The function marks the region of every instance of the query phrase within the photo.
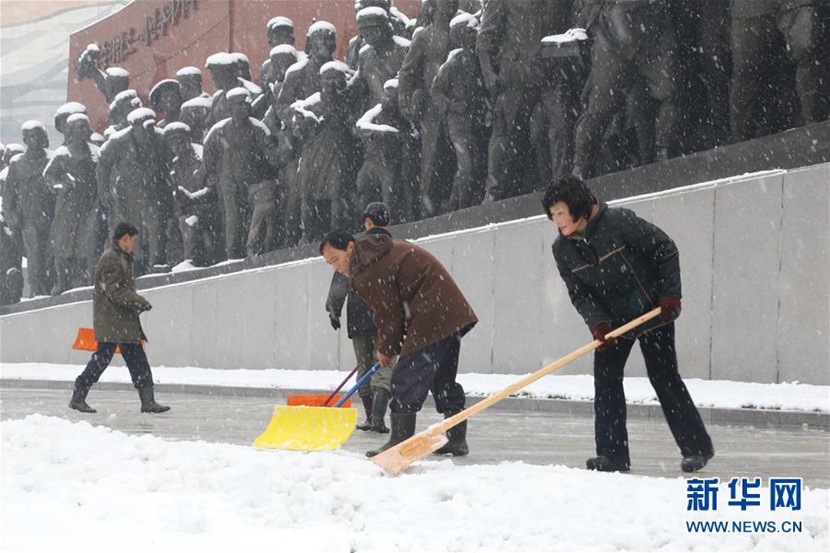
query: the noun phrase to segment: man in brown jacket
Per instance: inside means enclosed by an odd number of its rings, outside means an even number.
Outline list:
[[[138,237],[138,230],[132,223],[122,222],[115,227],[110,247],[102,254],[95,271],[93,302],[93,322],[95,338],[98,343],[97,350],[92,356],[84,371],[76,379],[72,398],[68,407],[86,413],[96,413],[85,401],[91,386],[97,382],[110,363],[118,346],[125,361],[134,385],[141,400],[141,412],[158,413],[168,411],[170,407],[155,403],[152,373],[141,341],[146,339],[138,315],[153,308],[145,298],[137,294],[133,272],[133,253]]]
[[[428,392],[432,392],[438,412],[447,418],[465,409],[464,389],[456,380],[461,338],[478,322],[476,315],[449,273],[437,259],[425,250],[411,243],[380,234],[367,235],[356,242],[347,232],[335,231],[327,236],[320,245],[321,254],[335,270],[351,278],[353,286],[373,313],[373,320],[378,329],[377,356],[382,367],[387,366],[396,354],[400,357],[392,377],[391,434],[389,441],[376,450],[366,452],[371,457],[402,442],[414,435],[417,412],[421,409]],[[447,431],[449,442],[435,453],[460,456],[468,454],[466,421]]]

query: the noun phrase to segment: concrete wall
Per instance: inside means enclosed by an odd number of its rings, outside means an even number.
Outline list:
[[[830,163],[787,172],[782,171],[706,184],[614,202],[628,207],[665,229],[680,246],[685,309],[677,325],[681,370],[685,377],[763,382],[797,382],[830,385],[830,255]],[[345,332],[333,332],[323,307],[332,272],[320,257],[148,290],[146,295],[156,308],[141,318],[151,340],[147,350],[154,365],[230,368],[349,369],[355,358]],[[556,230],[544,216],[422,239],[418,241],[447,265],[482,321],[464,340],[461,372],[524,374],[535,370],[590,341],[590,334],[569,300],[549,250]],[[0,361],[85,362],[87,354],[69,349],[78,326],[91,326],[91,302],[82,302],[0,317]],[[560,370],[565,374],[590,373],[590,355]],[[638,377],[645,374],[640,352],[635,347],[627,372]]]

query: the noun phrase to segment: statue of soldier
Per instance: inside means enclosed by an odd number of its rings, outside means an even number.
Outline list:
[[[421,216],[428,217],[437,214],[442,206],[448,201],[453,164],[453,153],[449,138],[445,119],[433,101],[430,94],[433,81],[440,67],[446,60],[449,50],[450,40],[449,25],[458,8],[458,0],[431,0],[431,23],[414,35],[411,45],[399,73],[399,100],[402,112],[420,127],[421,139],[421,161],[420,182]]]
[[[476,48],[485,82],[493,102],[492,133],[488,148],[488,168],[485,201],[496,201],[528,192],[534,188],[538,178],[535,174],[528,174],[527,168],[535,167],[531,134],[531,117],[538,102],[543,73],[538,62],[542,38],[556,32],[557,26],[562,24],[556,17],[561,11],[558,3],[541,0],[528,0],[517,2],[506,0],[489,0],[484,8]]]
[[[193,143],[202,144],[206,133],[209,129],[205,126],[211,109],[212,103],[211,98],[201,96],[189,99],[182,104],[181,112],[179,118],[180,122],[186,124],[191,130],[191,139]]]
[[[180,83],[174,79],[164,79],[156,84],[150,91],[150,107],[154,110],[163,114],[165,118],[158,123],[158,127],[162,129],[168,124],[179,120],[183,101]]]
[[[398,79],[391,79],[384,84],[384,93],[380,103],[367,111],[356,123],[357,134],[363,142],[365,153],[363,163],[357,175],[357,206],[366,205],[381,198],[388,206],[394,206],[394,212],[400,214],[398,222],[407,222],[413,220],[414,202],[419,199],[413,194],[417,177],[416,162],[418,144],[412,123],[403,116],[398,106]]]
[[[380,103],[384,92],[384,83],[396,76],[402,65],[410,46],[410,41],[394,35],[392,29],[387,12],[378,7],[371,7],[360,10],[357,14],[357,22],[361,37],[365,42],[359,53],[358,69],[351,86],[360,86],[369,96],[367,105],[371,106]]]
[[[112,102],[117,94],[129,88],[129,72],[120,67],[111,67],[103,71],[97,66],[100,56],[100,48],[95,44],[89,44],[79,57],[76,69],[76,74],[79,80],[82,81],[87,78],[91,78],[94,82],[99,90],[104,96],[108,104]]]
[[[295,42],[293,21],[287,17],[277,16],[268,21],[267,26],[267,35],[270,51],[269,58],[264,61],[261,67],[260,78],[260,85],[263,90],[267,91],[274,83],[283,81],[279,74],[279,70],[275,73],[273,63],[273,50],[280,45],[294,46]]]
[[[324,64],[333,60],[333,55],[336,49],[336,31],[334,26],[326,21],[318,21],[309,27],[306,39],[306,53],[308,57],[299,61],[288,69],[277,102],[277,114],[286,126],[293,120],[293,112],[290,105],[299,100],[304,100],[320,90],[320,69]]]
[[[134,110],[143,107],[143,103],[134,89],[128,89],[117,94],[109,106],[108,127],[109,132],[119,131],[129,127],[128,118],[129,114]]]
[[[176,78],[180,86],[180,94],[183,103],[194,98],[204,97],[211,98],[208,94],[203,91],[203,87],[202,74],[201,70],[193,66],[188,66],[177,71]]]
[[[13,238],[13,231],[6,225],[4,213],[0,210],[0,305],[7,305],[17,303],[21,300],[24,286],[24,280],[21,269],[22,265],[22,252]]]
[[[92,131],[89,119],[84,114],[73,114],[66,121],[65,143],[57,149],[43,172],[43,176],[57,193],[57,201],[54,220],[51,227],[51,237],[56,277],[52,294],[59,294],[71,288],[90,285],[98,258],[98,212],[96,170],[98,151],[89,141]]]
[[[651,159],[642,159],[643,162],[666,159],[674,155],[678,136],[678,118],[675,100],[675,55],[676,38],[665,0],[622,0],[612,3],[601,3],[597,0],[590,0],[585,7],[592,15],[587,18],[589,36],[594,38],[590,73],[588,78],[587,107],[577,123],[575,134],[574,174],[584,179],[592,176],[592,170],[603,135],[614,116],[622,110],[627,94],[638,75],[645,79],[649,94],[659,103],[655,125],[655,151]]]
[[[67,102],[57,109],[53,119],[55,130],[63,136],[65,133],[65,125],[68,117],[76,113],[85,114],[87,113],[87,109],[85,105],[78,102]]]
[[[162,131],[156,128],[153,111],[147,108],[137,108],[127,117],[130,127],[112,134],[100,151],[97,173],[99,200],[106,210],[111,227],[120,221],[132,221],[139,229],[143,237],[142,247],[135,250],[136,271],[139,275],[167,270],[167,221],[173,211],[173,195],[167,177],[171,154],[164,140]],[[118,173],[115,179],[110,178],[114,170]]]
[[[191,142],[191,129],[183,122],[174,122],[164,128],[164,137],[174,156],[170,165],[170,180],[174,190],[177,220],[184,243],[184,258],[191,260],[194,266],[201,267],[212,265],[224,259],[224,241],[222,237],[221,218],[216,190],[209,185],[202,159],[202,147]]]
[[[274,217],[276,190],[275,176],[279,167],[279,157],[276,145],[270,132],[262,122],[250,117],[250,94],[245,88],[237,87],[227,93],[227,100],[231,110],[231,116],[217,123],[209,132],[205,140],[204,151],[204,163],[210,185],[219,191],[223,209],[226,254],[229,260],[265,252],[271,247],[276,233]]]
[[[277,142],[280,160],[280,169],[278,178],[280,195],[277,202],[277,220],[281,223],[278,229],[277,245],[287,247],[296,245],[301,236],[301,202],[298,178],[299,161],[297,140],[293,135],[289,122],[283,122],[278,115],[277,102],[284,83],[287,70],[301,59],[300,54],[292,45],[282,44],[272,48],[270,70],[274,81],[269,85],[271,105],[263,118],[263,122],[271,132]]]
[[[27,259],[28,275],[31,297],[48,295],[51,290],[50,250],[49,235],[55,211],[55,198],[43,176],[43,172],[52,154],[47,150],[49,139],[45,126],[38,121],[27,121],[22,126],[22,139],[27,148],[25,153],[17,155],[10,160],[3,199],[7,226],[16,234],[21,236]]]
[[[353,133],[355,123],[354,112],[354,99],[346,83],[352,71],[344,62],[332,61],[320,67],[321,90],[304,101],[294,104],[294,108],[298,113],[295,127],[303,142],[299,173],[302,207],[303,242],[316,242],[334,228],[350,229],[358,225],[354,217],[355,178],[360,161]]]
[[[800,119],[807,124],[823,121],[830,115],[830,3],[825,0],[733,0],[731,7],[732,78],[730,92],[730,115],[733,142],[745,140],[790,127],[793,121],[786,121],[777,128],[767,119],[782,111],[766,104],[764,100],[782,86],[782,64],[785,52],[796,65],[795,86],[800,104]]]
[[[212,97],[211,110],[205,123],[205,128],[209,130],[215,123],[230,117],[230,107],[225,96],[229,90],[239,87],[237,59],[232,54],[221,52],[209,56],[206,61],[206,66],[211,75],[216,91]]]
[[[441,66],[433,82],[431,94],[440,111],[446,114],[448,130],[456,154],[457,166],[451,194],[443,210],[450,211],[470,207],[481,202],[484,190],[478,187],[484,161],[486,130],[486,120],[488,109],[488,95],[475,50],[479,22],[472,14],[461,13],[450,22],[451,51],[446,62]]]
[[[357,14],[364,9],[374,7],[382,9],[388,15],[388,20],[392,30],[392,34],[404,39],[409,40],[415,27],[415,22],[411,20],[404,14],[392,5],[390,0],[357,0],[355,3],[355,13]],[[362,34],[358,29],[358,33],[350,39],[347,47],[346,60],[347,65],[354,70],[357,70],[359,65],[359,54],[366,42]]]

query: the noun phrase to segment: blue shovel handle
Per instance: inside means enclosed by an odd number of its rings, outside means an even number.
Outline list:
[[[358,381],[341,399],[336,402],[333,406],[335,408],[339,407],[353,395],[358,389],[380,369],[380,363],[378,362],[358,380]]]

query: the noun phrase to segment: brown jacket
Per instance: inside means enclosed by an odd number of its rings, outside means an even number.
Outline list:
[[[394,240],[387,236],[376,234],[366,236],[356,242],[350,265],[354,287],[373,312],[373,318],[378,330],[378,351],[389,356],[398,354],[403,358],[456,333],[466,334],[478,321],[473,310],[448,272],[436,258],[422,248],[402,240]]]
[[[139,343],[142,339],[146,340],[139,319],[139,307],[144,300],[136,291],[133,273],[133,257],[122,250],[113,243],[102,255],[96,267],[93,298],[93,322],[95,338],[97,342]]]

